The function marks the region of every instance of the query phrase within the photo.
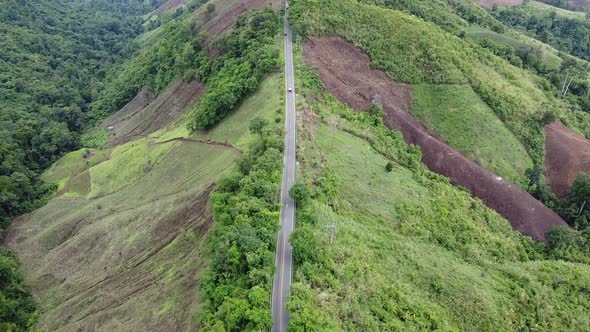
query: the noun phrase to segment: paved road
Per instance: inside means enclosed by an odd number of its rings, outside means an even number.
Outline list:
[[[283,176],[281,194],[281,227],[278,234],[275,264],[275,272],[272,296],[272,304],[273,332],[283,332],[287,331],[289,316],[286,305],[290,291],[292,274],[292,249],[289,241],[289,237],[294,228],[295,210],[295,203],[288,193],[295,179],[296,121],[293,59],[291,30],[288,21],[287,13],[285,19],[285,73],[286,95],[286,117],[285,124],[286,128]],[[293,92],[288,92],[290,87]]]

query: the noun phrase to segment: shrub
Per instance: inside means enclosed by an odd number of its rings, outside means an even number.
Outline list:
[[[294,199],[297,204],[303,204],[309,199],[310,195],[306,186],[303,182],[299,182],[299,181],[294,184],[293,185],[289,191],[289,193],[290,197]]]

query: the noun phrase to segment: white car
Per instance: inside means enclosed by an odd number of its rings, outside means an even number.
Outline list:
[[[292,92],[292,88],[288,88],[288,92]]]

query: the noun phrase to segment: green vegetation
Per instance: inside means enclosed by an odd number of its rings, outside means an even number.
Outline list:
[[[586,60],[590,60],[590,21],[583,16],[572,15],[568,13],[564,14],[563,10],[555,9],[547,10],[546,6],[542,6],[532,3],[498,9],[494,12],[494,16],[506,24],[517,28],[531,34],[535,38],[560,50],[581,58]]]
[[[466,25],[477,24],[487,27],[496,31],[504,31],[503,25],[496,21],[484,10],[469,0],[458,0],[454,1],[436,0],[414,0],[410,1],[400,0],[361,0],[361,2],[369,3],[392,9],[408,12],[426,21],[430,21],[436,24],[445,30],[458,35]]]
[[[582,1],[570,0],[540,0],[538,1],[529,1],[530,4],[535,3],[536,5],[540,5],[547,4],[546,8],[551,6],[564,9],[569,12],[576,11],[580,12],[581,11],[588,11],[588,5],[584,5]]]
[[[508,222],[463,190],[450,185],[448,180],[429,171],[420,162],[420,150],[406,145],[398,132],[390,131],[379,120],[379,110],[356,114],[325,92],[315,72],[298,63],[298,91],[307,98],[305,108],[316,114],[299,117],[304,123],[298,137],[302,178],[312,198],[297,210],[297,227],[292,236],[295,269],[290,307],[291,313],[290,330],[355,331],[425,330],[457,331],[494,330],[586,330],[590,327],[584,313],[590,309],[590,301],[584,290],[590,286],[587,233],[558,228],[547,233],[548,243],[535,243],[513,231]],[[399,12],[361,4],[354,0],[322,1],[320,11],[316,2],[301,0],[290,2],[295,31],[322,35],[341,34],[369,53],[374,67],[383,69],[395,80],[414,84],[414,113],[452,144],[487,156],[488,167],[499,169],[499,173],[516,175],[520,180],[538,178],[530,187],[542,186],[542,124],[559,116],[581,127],[584,117],[574,120],[569,112],[575,108],[553,97],[551,85],[531,70],[515,68],[497,54],[443,32],[435,26]],[[533,167],[523,145],[537,165]],[[506,146],[517,147],[513,155]],[[384,171],[384,165],[391,165],[391,172]],[[484,138],[489,132],[494,138]]]
[[[268,7],[262,11],[258,11],[254,14],[241,16],[231,34],[219,41],[215,48],[222,51],[223,55],[217,58],[217,67],[207,82],[208,90],[200,99],[193,109],[195,120],[191,124],[191,128],[209,128],[217,123],[227,115],[243,98],[247,94],[254,91],[258,86],[264,75],[277,67],[279,54],[275,39],[278,32],[277,17],[272,8]]]
[[[529,1],[527,4],[537,9],[549,11],[554,11],[558,15],[560,15],[572,18],[583,18],[587,15],[585,12],[575,10],[581,10],[581,8],[573,6],[568,6],[565,4],[572,4],[571,2],[565,1],[558,1],[546,0],[545,2],[539,1]],[[566,9],[569,7],[571,9]]]
[[[279,207],[278,202],[282,165],[282,126],[276,123],[257,130],[258,138],[253,141],[241,160],[237,171],[219,181],[216,192],[212,196],[213,206],[216,225],[211,236],[209,251],[212,258],[210,267],[204,276],[201,285],[201,292],[204,305],[198,319],[205,330],[234,331],[258,331],[269,330],[272,325],[270,310],[270,292],[274,267],[274,253],[279,220]]]
[[[495,54],[506,59],[512,64],[518,67],[529,67],[539,72],[544,72],[558,70],[563,61],[558,55],[556,50],[534,39],[516,33],[512,36],[507,34],[500,34],[490,30],[478,27],[471,27],[466,30],[466,37],[477,42],[481,46],[490,50]]]
[[[4,248],[0,248],[0,331],[24,331],[34,324],[36,317],[35,311],[37,307],[32,297],[28,292],[27,287],[24,282],[25,278],[17,263],[16,258],[13,254]]]
[[[308,97],[310,109],[318,116],[306,116],[299,135],[301,172],[298,176],[303,179],[311,194],[311,201],[297,209],[297,227],[291,239],[296,270],[290,304],[290,330],[356,331],[427,330],[457,331],[494,330],[504,331],[525,330],[585,330],[589,328],[585,312],[590,309],[590,302],[584,291],[590,284],[590,270],[587,265],[550,260],[561,245],[537,244],[513,231],[509,223],[465,191],[450,185],[448,180],[429,171],[421,164],[419,151],[406,145],[398,132],[390,131],[370,113],[356,113],[329,96],[318,83],[317,75],[300,64],[297,71],[300,92]],[[388,163],[393,163],[392,172],[385,172],[382,167]]]
[[[280,74],[269,74],[261,83],[257,91],[244,100],[235,110],[229,113],[223,121],[216,125],[211,129],[201,129],[191,132],[185,124],[192,120],[191,114],[187,114],[183,122],[173,129],[155,133],[158,141],[164,141],[177,137],[189,137],[196,140],[220,142],[229,144],[241,150],[247,149],[250,141],[255,138],[253,134],[242,134],[248,132],[251,121],[257,117],[269,122],[278,122],[282,121],[283,110],[281,104],[281,96],[277,89],[281,84],[283,79]]]
[[[459,150],[466,156],[499,175],[516,182],[524,177],[525,171],[533,166],[532,162],[523,146],[503,124],[491,110],[468,85],[429,85],[421,84],[413,87],[413,102],[412,113],[425,124],[447,141],[449,145]]]
[[[157,7],[162,1],[125,0],[109,1],[77,1],[55,0],[24,1],[6,0],[0,6],[0,132],[0,234],[14,216],[30,211],[46,203],[54,187],[44,183],[40,175],[53,162],[66,153],[81,148],[80,134],[86,125],[89,114],[89,104],[102,88],[106,74],[113,66],[136,51],[136,45],[132,40],[143,31],[142,16]],[[7,272],[0,277],[0,330],[19,331],[27,328],[34,309],[30,295],[26,294],[20,274],[15,269],[16,264],[11,255],[3,253],[0,268]]]

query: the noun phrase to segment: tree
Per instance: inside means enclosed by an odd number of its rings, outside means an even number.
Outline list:
[[[392,172],[393,168],[394,168],[394,164],[390,161],[386,164],[385,168],[387,172]]]
[[[216,8],[215,4],[211,3],[208,3],[206,7],[207,17],[208,20],[212,19],[213,13],[215,12]]]
[[[255,134],[261,136],[263,135],[264,129],[268,125],[268,121],[266,119],[259,117],[257,117],[250,121],[249,129],[252,134]]]
[[[289,191],[289,195],[294,199],[296,203],[301,204],[299,203],[304,203],[309,199],[310,195],[306,186],[303,182],[298,181],[294,184],[293,185]]]
[[[577,175],[575,180],[570,189],[568,195],[568,199],[570,203],[575,203],[579,207],[590,199],[590,175],[586,173],[582,172]]]

